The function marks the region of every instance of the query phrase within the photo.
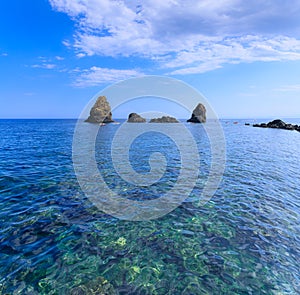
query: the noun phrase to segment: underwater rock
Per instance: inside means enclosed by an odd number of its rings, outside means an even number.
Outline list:
[[[206,109],[204,105],[200,103],[199,103],[193,111],[191,118],[188,120],[187,121],[187,122],[198,123],[205,123],[206,121]]]
[[[291,130],[296,130],[300,132],[300,126],[286,123],[283,121],[279,119],[274,120],[269,122],[270,123],[253,124],[253,127],[270,128],[278,129]]]
[[[70,292],[69,294],[72,295],[116,295],[117,293],[113,287],[107,280],[102,277],[98,276],[95,280],[87,282],[86,284],[83,284],[73,288]]]
[[[130,114],[129,114],[127,122],[132,123],[145,123],[146,121],[147,120],[136,113],[132,113]]]
[[[163,116],[160,118],[154,118],[150,120],[150,123],[179,123],[179,122],[176,118],[168,116]]]
[[[114,122],[112,119],[111,107],[110,106],[105,96],[99,96],[97,100],[92,108],[91,108],[89,117],[88,118],[86,121],[86,122],[93,123],[107,123]]]

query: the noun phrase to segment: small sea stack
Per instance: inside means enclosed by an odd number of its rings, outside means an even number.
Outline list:
[[[146,119],[140,116],[140,115],[136,113],[133,113],[129,114],[127,122],[130,123],[145,123],[146,121]]]
[[[160,118],[154,118],[150,120],[150,123],[179,123],[179,122],[176,118],[168,116],[163,116]]]
[[[114,122],[112,119],[112,117],[111,108],[107,99],[105,96],[99,96],[97,100],[92,108],[91,108],[89,117],[88,118],[86,121],[86,122],[93,123],[99,123],[97,124],[104,123],[109,123]]]
[[[193,111],[191,118],[188,120],[187,121],[187,122],[196,123],[205,123],[206,121],[206,109],[204,105],[200,103],[199,103]]]

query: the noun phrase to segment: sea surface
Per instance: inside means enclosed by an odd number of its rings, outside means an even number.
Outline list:
[[[256,128],[244,125],[245,121],[253,124],[254,120],[221,120],[226,142],[226,166],[222,180],[214,196],[203,206],[198,201],[210,168],[210,145],[202,124],[184,124],[195,138],[200,154],[199,179],[189,198],[171,212],[157,219],[145,221],[124,221],[99,210],[85,195],[79,185],[73,168],[72,155],[72,142],[76,120],[0,120],[0,294],[213,294],[300,294],[300,132],[283,130]],[[167,169],[159,184],[151,190],[127,184],[115,172],[110,153],[110,145],[115,133],[121,125],[107,125],[99,128],[95,158],[100,172],[110,188],[128,199],[159,198],[175,183],[180,172],[180,152],[169,138],[158,133],[141,136],[134,141],[129,157],[135,170],[139,173],[147,172],[150,168],[148,159],[154,151],[165,153],[167,161]],[[287,121],[300,124],[300,119]],[[258,124],[270,120],[255,120]],[[86,128],[95,128],[94,124]]]

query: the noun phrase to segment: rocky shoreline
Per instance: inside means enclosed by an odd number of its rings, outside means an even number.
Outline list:
[[[289,130],[295,130],[299,132],[300,132],[300,125],[295,125],[287,123],[279,119],[277,119],[275,120],[268,122],[270,123],[253,124],[253,127],[268,128],[280,129]]]

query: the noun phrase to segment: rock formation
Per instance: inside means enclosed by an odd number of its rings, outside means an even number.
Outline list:
[[[146,121],[147,120],[136,113],[132,113],[130,114],[129,114],[127,122],[132,123],[145,123]]]
[[[163,116],[160,118],[154,118],[150,120],[150,123],[179,123],[179,121],[175,118],[168,116]]]
[[[206,121],[206,109],[204,105],[200,103],[199,103],[193,111],[191,118],[188,120],[187,121],[187,122],[198,123],[205,123]]]
[[[253,124],[253,127],[270,128],[282,129],[289,130],[296,130],[300,132],[300,126],[298,125],[289,124],[282,121],[282,120],[277,119],[275,120],[268,122],[270,123]]]
[[[112,117],[111,108],[105,96],[100,96],[95,103],[93,107],[92,107],[90,111],[90,115],[86,121],[86,122],[95,123],[107,123],[114,122],[112,119]]]

